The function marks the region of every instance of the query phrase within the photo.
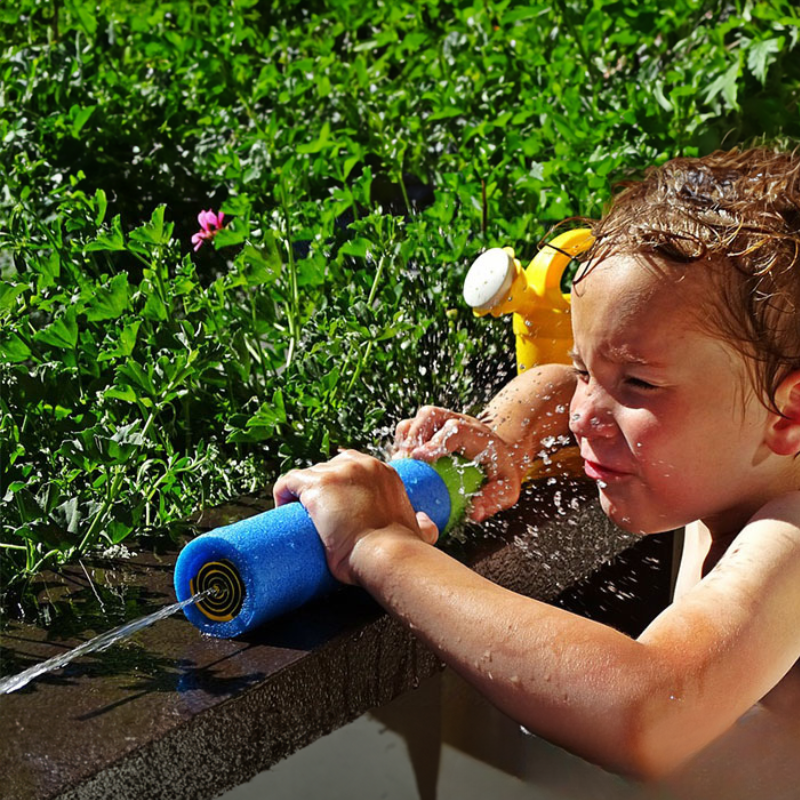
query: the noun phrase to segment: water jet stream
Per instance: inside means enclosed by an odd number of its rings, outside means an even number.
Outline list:
[[[0,681],[0,695],[9,694],[23,687],[41,675],[52,672],[65,666],[80,656],[95,652],[101,652],[114,644],[155,623],[172,615],[197,602],[215,590],[209,589],[180,602],[162,608],[152,614],[117,627],[90,640],[67,652],[54,657]]]

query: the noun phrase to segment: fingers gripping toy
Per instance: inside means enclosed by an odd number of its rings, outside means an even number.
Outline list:
[[[210,589],[209,594],[183,610],[188,619],[203,632],[222,638],[237,636],[326,593],[338,584],[327,569],[323,546],[309,515],[299,502],[293,502],[199,536],[187,544],[178,557],[174,575],[175,592],[180,602]],[[399,473],[415,511],[425,511],[443,534],[460,521],[472,494],[479,490],[484,478],[481,468],[458,456],[447,456],[432,464],[410,459],[401,459],[390,464]]]
[[[570,316],[570,295],[561,291],[562,277],[572,258],[588,249],[594,239],[588,229],[576,229],[562,233],[544,246],[525,270],[511,248],[493,248],[486,251],[474,262],[465,280],[464,297],[477,316],[491,315],[496,317],[513,312],[513,330],[516,336],[517,367],[519,372],[543,363],[570,363],[568,353],[572,345]]]

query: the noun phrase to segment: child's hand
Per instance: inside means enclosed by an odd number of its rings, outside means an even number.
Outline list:
[[[275,483],[273,490],[276,507],[299,499],[311,517],[325,548],[328,567],[335,578],[344,583],[357,583],[352,556],[360,541],[367,537],[382,536],[404,536],[413,537],[434,545],[438,537],[437,527],[424,512],[416,514],[409,500],[403,484],[396,471],[382,462],[353,450],[345,450],[328,462],[315,465],[307,469],[290,471]]]
[[[459,453],[481,465],[485,471],[487,480],[481,491],[472,498],[469,517],[479,523],[496,513],[514,505],[519,498],[521,487],[521,477],[514,460],[511,446],[476,418],[432,406],[424,406],[418,412],[415,418],[402,421],[397,425],[393,458],[413,458],[430,462],[452,453]]]

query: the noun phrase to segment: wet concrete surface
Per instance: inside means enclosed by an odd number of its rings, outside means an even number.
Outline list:
[[[346,588],[234,641],[205,638],[179,613],[100,653],[89,655],[0,699],[0,728],[2,735],[0,797],[16,800],[115,798],[204,800],[236,786],[332,730],[412,689],[442,668],[438,659],[358,589]],[[603,605],[603,596],[588,599],[580,583],[607,561],[631,546],[633,539],[615,529],[596,506],[594,486],[577,483],[567,486],[535,485],[516,508],[466,542],[451,542],[446,548],[484,575],[512,589],[564,605]],[[106,630],[174,602],[171,577],[178,549],[161,553],[146,551],[130,559],[73,566],[60,577],[46,576],[40,586],[40,623],[8,622],[1,637],[0,674],[8,676],[71,648]],[[204,521],[208,527],[262,510],[257,502],[224,509]],[[618,599],[626,594],[616,589],[611,594]]]

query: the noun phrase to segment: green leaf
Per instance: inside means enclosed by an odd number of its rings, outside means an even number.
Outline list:
[[[21,522],[25,523],[37,521],[42,518],[43,514],[41,507],[31,492],[26,488],[22,488],[15,491],[14,496]]]
[[[79,0],[66,0],[66,8],[68,12],[76,17],[85,34],[92,40],[97,30],[98,20],[94,13],[94,7]]]
[[[226,215],[231,215],[237,217],[249,218],[251,207],[251,201],[248,195],[244,194],[230,197],[223,203],[220,210]]]
[[[18,334],[12,332],[1,338],[0,339],[0,362],[7,363],[18,363],[27,360],[31,355],[31,351],[27,344],[20,338]]]
[[[164,221],[165,205],[160,205],[152,213],[150,222],[135,229],[129,235],[129,248],[145,255],[154,247],[165,245],[171,240],[174,223]]]
[[[665,111],[670,112],[673,110],[673,105],[664,95],[662,83],[661,81],[655,81],[653,89],[653,93],[658,103]]]
[[[328,146],[330,134],[330,124],[327,120],[323,125],[318,139],[309,143],[298,145],[296,149],[298,154],[314,154],[320,152]]]
[[[737,81],[739,73],[739,64],[738,60],[725,72],[719,76],[707,87],[704,97],[704,102],[708,104],[721,93],[730,109],[738,110],[739,106],[737,101],[738,89]]]
[[[80,132],[94,112],[97,106],[90,106],[80,107],[74,104],[69,111],[69,118],[71,122],[71,135],[75,138],[80,138]]]
[[[111,519],[106,525],[104,529],[105,535],[110,539],[113,544],[118,544],[128,537],[134,529],[131,525],[116,519]]]
[[[213,238],[213,243],[215,250],[219,250],[220,248],[238,245],[245,241],[249,234],[249,228],[229,226],[218,231]]]
[[[153,367],[149,364],[147,371],[138,363],[134,360],[130,360],[125,363],[117,366],[116,373],[119,378],[127,379],[130,384],[143,390],[152,397],[155,397],[158,393],[152,377]]]
[[[16,299],[27,290],[30,289],[30,285],[26,283],[20,283],[14,284],[4,281],[0,283],[0,316],[7,314],[16,306]]]
[[[249,286],[268,285],[274,283],[281,273],[282,263],[273,232],[269,231],[265,236],[264,244],[260,248],[250,244],[245,246],[236,262],[241,265],[243,274]]]
[[[276,427],[286,422],[287,418],[284,400],[283,391],[279,388],[274,392],[271,403],[263,403],[256,412],[246,423],[247,432],[267,439],[272,434]]]
[[[85,311],[88,321],[98,321],[119,318],[130,306],[130,299],[127,273],[119,273],[109,283],[96,289],[94,297]]]
[[[52,252],[45,257],[34,260],[31,264],[32,268],[38,273],[37,288],[40,293],[45,289],[55,285],[61,274],[61,260],[58,252]]]
[[[103,392],[104,398],[117,399],[134,404],[138,399],[136,394],[130,386],[125,385],[121,387],[117,386],[113,386]]]
[[[117,353],[122,356],[130,356],[132,353],[136,344],[138,332],[141,322],[140,320],[135,320],[124,327],[120,335],[119,346]]]
[[[71,350],[75,348],[78,340],[78,328],[75,309],[70,306],[62,316],[54,320],[50,325],[36,333],[34,337],[34,341],[60,349]]]
[[[169,315],[166,306],[158,294],[153,291],[148,296],[141,314],[146,318],[158,321],[164,321],[168,319]]]
[[[142,321],[137,319],[124,326],[117,339],[115,345],[104,350],[98,355],[98,362],[108,361],[121,357],[127,357],[132,354],[136,344],[138,332]]]
[[[784,37],[779,37],[755,42],[751,44],[747,51],[747,64],[749,69],[763,86],[766,82],[767,72],[770,65],[776,61],[777,54],[783,49]]]
[[[79,508],[79,501],[77,497],[73,497],[59,505],[53,510],[52,515],[57,524],[62,528],[73,534],[79,531],[82,518]]]
[[[13,498],[14,494],[22,489],[26,486],[25,482],[21,481],[13,481],[8,485],[5,496],[3,498],[3,502],[10,502]]]
[[[112,220],[111,230],[108,232],[102,232],[98,234],[95,240],[88,243],[84,248],[85,252],[106,251],[122,251],[126,249],[124,235],[121,229],[120,215],[116,215]]]
[[[102,437],[102,450],[107,462],[114,465],[123,465],[130,461],[145,442],[144,438],[139,431],[140,421],[138,420],[130,424],[120,427],[110,438]]]
[[[365,258],[369,250],[374,248],[374,244],[368,239],[361,237],[357,237],[352,240],[343,244],[339,251],[340,253],[361,258]]]
[[[95,201],[97,208],[97,213],[95,219],[95,223],[98,227],[104,222],[107,209],[107,199],[105,191],[98,188],[95,193]]]

